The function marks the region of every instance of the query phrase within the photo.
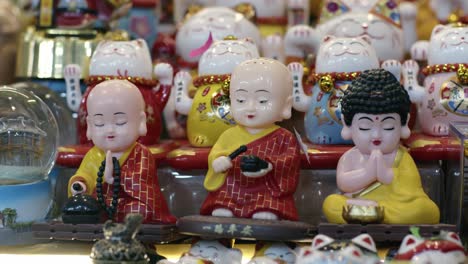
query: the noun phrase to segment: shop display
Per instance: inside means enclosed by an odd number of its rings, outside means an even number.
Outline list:
[[[296,264],[328,263],[370,264],[376,264],[380,263],[380,259],[378,258],[376,245],[372,237],[367,234],[362,234],[349,240],[335,240],[327,236],[318,234],[313,240],[311,246],[301,248],[297,257]]]
[[[143,98],[136,85],[124,80],[112,80],[99,83],[88,95],[86,121],[88,125],[86,133],[87,137],[92,140],[95,146],[88,151],[75,175],[71,177],[68,187],[69,196],[84,193],[95,196],[102,207],[106,211],[108,219],[114,219],[119,222],[123,221],[126,214],[131,213],[139,213],[143,215],[143,223],[174,223],[176,219],[170,214],[164,198],[161,193],[156,173],[156,166],[150,150],[140,143],[136,143],[137,139],[147,133],[145,107]]]
[[[87,125],[86,119],[87,113],[86,103],[89,93],[93,90],[95,86],[103,81],[112,79],[129,81],[136,85],[143,96],[145,103],[146,124],[148,133],[137,140],[142,144],[149,145],[156,144],[159,140],[162,128],[162,122],[161,113],[169,97],[172,84],[173,72],[172,68],[169,64],[165,63],[158,64],[153,68],[149,50],[144,40],[139,39],[131,41],[104,41],[100,42],[92,56],[89,68],[89,76],[87,80],[88,87],[82,99],[78,96],[74,99],[81,104],[78,113],[78,132],[80,144],[88,144],[90,142],[86,135]],[[77,65],[72,65],[67,67],[70,73],[73,69]],[[78,75],[74,75],[75,83],[79,82]],[[159,79],[157,80],[153,79],[153,73]]]
[[[327,197],[323,205],[323,212],[330,223],[374,223],[399,224],[437,224],[439,220],[439,210],[437,206],[424,192],[416,165],[410,155],[400,144],[400,138],[408,138],[411,132],[408,125],[410,103],[408,94],[393,75],[388,71],[381,69],[365,71],[350,84],[341,101],[344,126],[341,132],[344,139],[352,139],[355,147],[348,151],[341,157],[337,167],[337,186],[344,194],[334,194]]]
[[[246,60],[260,57],[259,56],[256,45],[249,39],[238,40],[233,37],[214,42],[203,54],[200,59],[198,69],[198,75],[193,81],[193,85],[197,89],[192,99],[189,95],[189,88],[192,84],[192,78],[189,72],[183,71],[178,72],[174,78],[175,88],[177,90],[175,107],[177,112],[184,115],[188,115],[187,124],[187,137],[191,145],[195,147],[210,147],[214,145],[216,141],[223,132],[236,124],[231,114],[229,98],[229,86],[231,73],[237,65]]]
[[[410,93],[414,93],[418,103],[418,117],[420,121],[421,128],[423,133],[433,136],[447,136],[449,133],[449,122],[462,121],[467,120],[468,112],[468,106],[465,101],[468,96],[465,91],[468,87],[468,43],[465,38],[468,32],[468,26],[461,24],[454,24],[450,25],[437,25],[432,32],[430,42],[416,42],[412,49],[416,60],[427,60],[427,66],[422,69],[423,74],[425,75],[423,87],[418,84],[417,74],[419,70],[417,62],[413,60],[406,61],[403,65],[403,73],[405,89]]]

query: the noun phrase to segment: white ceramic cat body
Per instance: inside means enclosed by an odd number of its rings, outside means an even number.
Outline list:
[[[318,144],[351,144],[351,141],[346,141],[342,139],[340,132],[342,128],[341,115],[341,109],[339,105],[339,101],[347,87],[350,81],[339,80],[335,80],[333,89],[329,91],[323,91],[318,83],[313,84],[312,93],[310,96],[305,93],[301,82],[303,73],[301,65],[297,63],[293,63],[288,66],[295,78],[293,107],[299,111],[305,112],[305,127],[307,138],[312,142]],[[341,72],[346,73],[358,72],[371,69],[379,68],[379,62],[374,48],[371,46],[369,38],[365,36],[354,38],[345,38],[330,36],[326,36],[323,40],[317,55],[316,62],[316,73],[320,74]]]
[[[242,14],[236,12],[226,7],[207,7],[202,10],[191,17],[180,27],[176,36],[176,53],[183,61],[192,63],[198,61],[202,53],[202,52],[195,55],[189,53],[203,46],[209,45],[208,41],[211,33],[212,40],[221,40],[230,35],[234,36],[240,39],[249,37],[254,40],[255,43],[260,43],[260,33],[256,26],[245,18]]]
[[[253,259],[249,261],[249,264],[276,264],[280,263],[289,264],[294,264],[296,259],[296,253],[289,246],[284,243],[280,242],[276,242],[272,243],[267,243],[264,249],[261,254],[254,254],[257,255]]]
[[[201,261],[209,261],[215,264],[240,264],[242,259],[242,254],[240,250],[236,249],[230,249],[225,246],[219,242],[214,240],[201,240],[193,244],[188,253],[184,254],[179,260],[176,264],[197,264],[204,263]],[[158,261],[158,264],[175,264],[171,262],[166,260]]]
[[[298,54],[290,54],[288,50],[294,50],[294,46],[309,46],[308,48],[317,52],[318,46],[312,47],[317,43],[307,42],[303,40],[306,34],[317,34],[320,39],[326,35],[333,35],[337,37],[351,37],[368,36],[377,53],[379,60],[383,61],[391,59],[400,60],[404,59],[405,47],[409,50],[410,46],[415,40],[415,23],[416,9],[414,5],[405,3],[401,9],[402,14],[401,18],[397,3],[391,0],[372,0],[368,1],[360,0],[348,0],[336,1],[326,0],[323,5],[322,12],[329,15],[322,15],[318,25],[315,30],[304,28],[303,25],[292,27],[287,32],[295,32],[286,35],[286,46],[287,56],[297,56]]]
[[[449,134],[449,122],[468,120],[468,87],[467,83],[463,83],[457,76],[456,70],[446,72],[436,73],[432,72],[425,77],[423,87],[419,86],[416,80],[417,73],[419,68],[415,61],[410,60],[405,62],[403,72],[405,88],[409,91],[422,90],[422,95],[418,102],[418,117],[420,121],[422,131],[427,134],[437,136],[444,136]],[[418,56],[422,54],[427,54],[428,67],[435,67],[435,65],[445,64],[456,65],[463,63],[468,64],[468,27],[455,27],[451,26],[437,25],[433,30],[430,40],[428,45],[416,44],[412,53]]]
[[[152,72],[153,68],[149,50],[145,41],[141,39],[130,41],[101,41],[94,52],[90,62],[89,75],[93,76],[100,75],[110,76],[139,77],[148,79],[152,79]]]

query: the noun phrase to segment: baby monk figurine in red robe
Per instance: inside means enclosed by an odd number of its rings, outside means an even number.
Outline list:
[[[238,125],[223,132],[209,154],[209,167],[204,184],[209,193],[201,208],[201,215],[277,220],[299,220],[293,198],[298,182],[300,166],[300,151],[298,143],[294,135],[285,129],[274,124],[291,116],[293,82],[287,67],[275,60],[263,58],[244,61],[236,67],[231,77],[230,90],[231,113]],[[246,151],[239,157],[235,158],[241,151]]]
[[[144,110],[145,102],[138,88],[133,84],[125,80],[109,80],[99,84],[90,92],[87,102],[88,115],[86,119],[87,123],[87,137],[92,140],[95,146],[87,153],[75,175],[69,180],[68,191],[69,196],[81,193],[93,195],[107,212],[109,218],[122,223],[127,213],[140,213],[143,217],[143,223],[175,223],[176,218],[170,214],[165,200],[162,194],[158,181],[155,162],[149,149],[137,142],[138,137],[146,135],[146,116]]]

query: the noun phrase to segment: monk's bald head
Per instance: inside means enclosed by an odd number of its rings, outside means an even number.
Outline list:
[[[127,81],[123,80],[109,80],[100,83],[94,87],[94,88],[90,93],[87,99],[87,106],[88,112],[92,111],[95,105],[99,104],[110,105],[116,105],[114,104],[133,106],[135,110],[139,112],[144,111],[145,103],[142,95],[138,88],[133,84]]]

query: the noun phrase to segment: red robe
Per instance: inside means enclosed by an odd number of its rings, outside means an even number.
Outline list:
[[[227,171],[225,180],[221,187],[216,190],[209,193],[201,208],[200,213],[203,215],[210,215],[214,209],[221,208],[226,208],[232,211],[235,217],[251,218],[254,213],[261,211],[268,211],[277,215],[280,219],[293,220],[298,220],[298,217],[293,196],[297,186],[299,178],[300,164],[300,150],[296,138],[288,131],[282,128],[278,128],[269,134],[247,144],[247,150],[243,155],[254,155],[272,164],[273,169],[263,177],[256,178],[246,177],[241,173],[240,164],[240,156],[233,160],[233,167]],[[224,132],[216,144],[225,141],[233,143],[232,136],[243,130],[237,126]],[[241,144],[244,142],[235,142]]]
[[[176,218],[170,214],[165,198],[162,194],[158,181],[155,162],[149,149],[137,142],[134,147],[129,153],[127,158],[123,161],[119,160],[121,167],[121,180],[119,196],[117,208],[114,218],[117,222],[123,222],[126,214],[131,213],[140,213],[143,217],[143,223],[176,223]],[[69,180],[69,191],[71,184],[76,181],[81,181],[86,184],[88,193],[92,193],[95,198],[96,194],[95,188],[96,184],[97,172],[101,162],[105,159],[105,153],[96,147],[93,147],[87,154],[76,174]],[[113,192],[113,186],[103,182],[103,194],[106,200],[107,207],[111,204]]]

